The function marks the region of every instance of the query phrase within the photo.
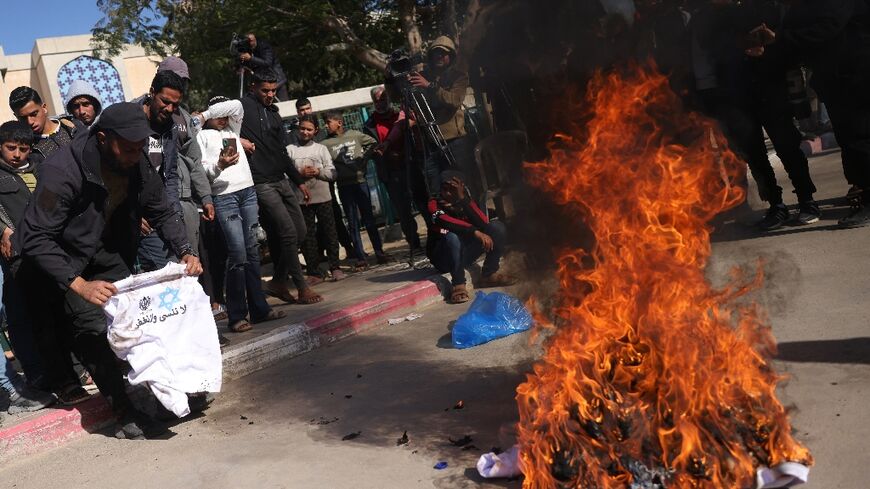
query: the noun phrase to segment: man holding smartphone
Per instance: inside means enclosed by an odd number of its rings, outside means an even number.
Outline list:
[[[228,325],[229,332],[243,332],[252,329],[251,324],[277,319],[285,316],[283,312],[273,311],[267,303],[262,289],[259,256],[259,246],[255,231],[258,226],[258,213],[257,195],[248,161],[238,136],[243,118],[242,102],[224,97],[215,97],[210,100],[208,110],[193,116],[200,119],[204,128],[195,138],[202,155],[202,163],[210,182],[216,208],[217,220],[227,246],[226,299],[227,303]]]

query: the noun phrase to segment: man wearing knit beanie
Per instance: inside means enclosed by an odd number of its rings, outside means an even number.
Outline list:
[[[82,80],[75,80],[68,88],[64,98],[66,111],[76,119],[83,123],[87,127],[91,126],[102,110],[102,104],[98,93],[95,87],[89,82]]]

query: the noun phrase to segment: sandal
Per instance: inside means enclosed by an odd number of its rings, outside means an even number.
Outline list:
[[[58,405],[65,406],[72,406],[86,401],[91,398],[91,394],[80,385],[72,384],[63,388],[57,393]]]
[[[306,277],[306,284],[310,287],[317,285],[324,282],[325,280],[321,276],[315,275],[309,275],[307,276]]]
[[[368,270],[369,265],[368,265],[367,261],[363,260],[360,260],[356,262],[356,263],[352,268],[353,273],[354,272],[362,272]]]
[[[286,285],[277,283],[273,280],[264,283],[262,289],[266,294],[277,298],[287,303],[291,304],[296,303],[296,298],[291,294]]]
[[[331,276],[331,280],[335,282],[346,279],[347,278],[346,274],[342,271],[340,269],[336,268],[330,272]]]
[[[299,293],[299,297],[297,301],[299,304],[308,305],[318,303],[323,301],[323,297],[318,294],[314,292],[309,288],[308,289],[300,290]]]
[[[453,304],[460,304],[465,303],[469,301],[469,297],[466,285],[464,284],[454,285],[451,293],[450,302]]]
[[[213,316],[215,321],[219,321],[227,319],[228,317],[226,309],[224,305],[218,303],[212,307]]]
[[[235,333],[241,333],[249,331],[254,328],[250,324],[247,320],[243,319],[232,324],[228,325],[228,331]]]
[[[517,279],[509,275],[497,272],[488,276],[480,277],[477,286],[479,288],[505,287],[513,285],[517,283]]]
[[[287,316],[285,311],[279,311],[271,310],[268,314],[262,318],[252,321],[254,324],[271,321],[281,319]]]

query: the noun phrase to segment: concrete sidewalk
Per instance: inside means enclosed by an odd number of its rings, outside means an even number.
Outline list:
[[[222,350],[225,380],[236,379],[269,366],[281,360],[293,357],[377,326],[387,325],[389,318],[399,317],[441,300],[438,283],[442,278],[424,263],[413,267],[406,263],[378,267],[363,273],[349,275],[347,279],[337,282],[320,284],[314,289],[325,297],[324,302],[312,305],[286,305],[270,297],[270,303],[279,310],[287,311],[287,316],[281,320],[256,325],[252,331],[238,334],[226,333],[226,321],[218,322],[218,329],[231,339],[231,343]],[[101,430],[112,422],[112,413],[102,396],[97,395],[88,401],[73,407],[49,409],[23,416],[4,416],[0,430],[0,464],[17,457],[33,454],[62,445],[83,435]]]

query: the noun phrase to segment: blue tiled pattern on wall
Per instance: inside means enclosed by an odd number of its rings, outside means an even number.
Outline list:
[[[124,91],[117,70],[108,62],[87,56],[79,56],[61,67],[57,78],[61,96],[65,96],[67,89],[74,80],[84,80],[90,82],[96,89],[100,96],[104,108],[114,103],[125,101]]]

